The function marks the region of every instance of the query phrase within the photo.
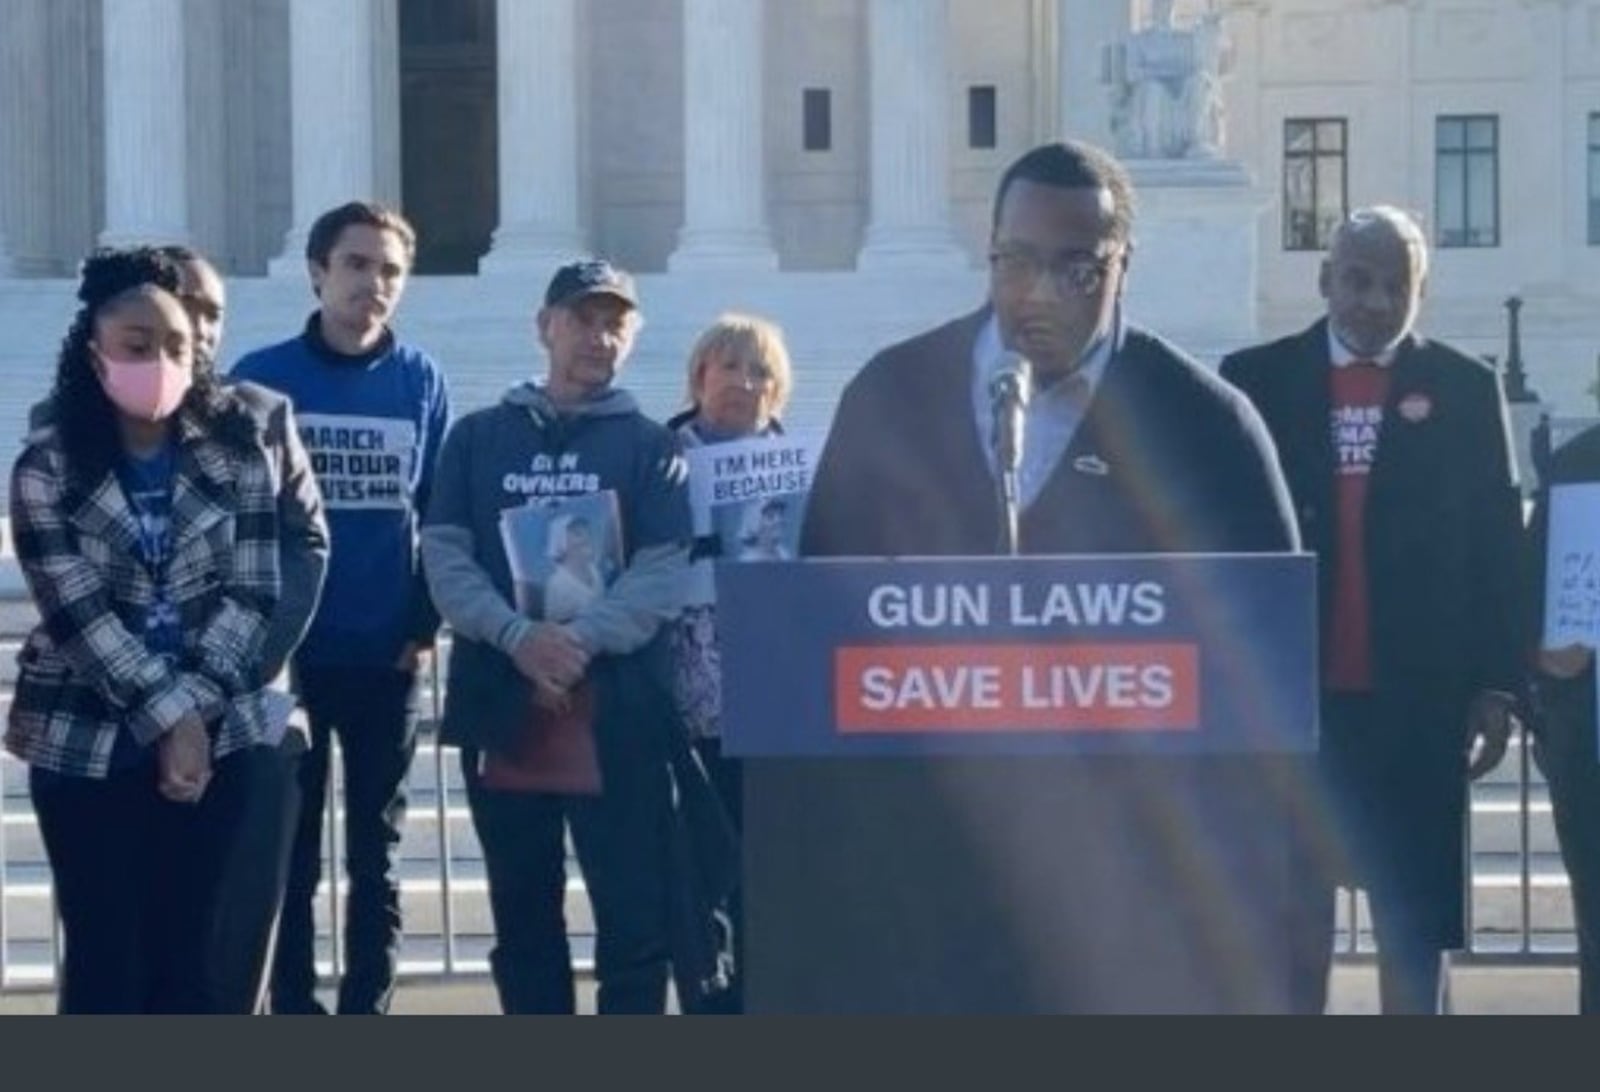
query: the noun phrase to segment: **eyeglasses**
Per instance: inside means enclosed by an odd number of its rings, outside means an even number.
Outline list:
[[[1120,250],[1102,257],[1080,254],[1064,255],[1048,262],[1035,252],[1018,248],[999,248],[990,253],[989,260],[997,278],[1010,285],[1032,287],[1046,271],[1059,295],[1091,296],[1103,287],[1112,265],[1122,257]]]

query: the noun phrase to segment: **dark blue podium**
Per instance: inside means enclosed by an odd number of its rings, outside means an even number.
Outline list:
[[[1287,1011],[1292,847],[1316,736],[1315,559],[1299,555],[808,561],[717,566],[726,750],[745,759],[745,944],[747,1009],[768,1013],[1227,1013]]]

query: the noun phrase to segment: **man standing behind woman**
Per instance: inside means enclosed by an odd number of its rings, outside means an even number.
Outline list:
[[[212,1012],[242,1014],[258,1011],[265,1000],[265,978],[300,807],[298,766],[309,742],[302,725],[296,724],[240,757],[244,799],[214,908],[207,960]],[[278,487],[280,594],[262,650],[261,678],[286,685],[288,660],[312,619],[326,572],[329,549],[328,528],[309,455],[301,442],[289,399],[263,388],[252,388],[268,414],[263,444]],[[226,285],[210,261],[192,248],[174,245],[160,250],[179,270],[178,295],[194,326],[197,354],[214,363],[218,358],[227,312]]]

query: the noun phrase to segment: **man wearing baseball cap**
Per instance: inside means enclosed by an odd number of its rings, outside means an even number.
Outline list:
[[[490,961],[503,1009],[509,1013],[571,1013],[574,990],[564,916],[564,832],[569,826],[598,925],[596,965],[601,1013],[656,1013],[664,1010],[668,954],[665,834],[669,803],[665,768],[672,713],[663,626],[678,613],[691,534],[684,465],[668,429],[646,418],[616,381],[642,321],[631,276],[600,259],[564,264],[550,280],[536,324],[546,359],[545,376],[513,387],[498,404],[463,417],[447,436],[421,542],[433,601],[455,632],[442,737],[460,747],[471,812],[484,852],[497,941]],[[535,603],[519,603],[500,529],[501,511],[530,504],[553,506],[602,493],[614,494],[624,564],[614,581],[566,622],[543,619]],[[570,760],[574,737],[595,755],[597,774]]]

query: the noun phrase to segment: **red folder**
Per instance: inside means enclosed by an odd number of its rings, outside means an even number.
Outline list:
[[[559,711],[548,709],[530,697],[528,719],[511,749],[485,753],[481,760],[481,783],[487,788],[499,791],[543,792],[571,795],[599,795],[602,785],[593,729],[595,706],[593,687],[586,678],[570,692],[567,706]]]

